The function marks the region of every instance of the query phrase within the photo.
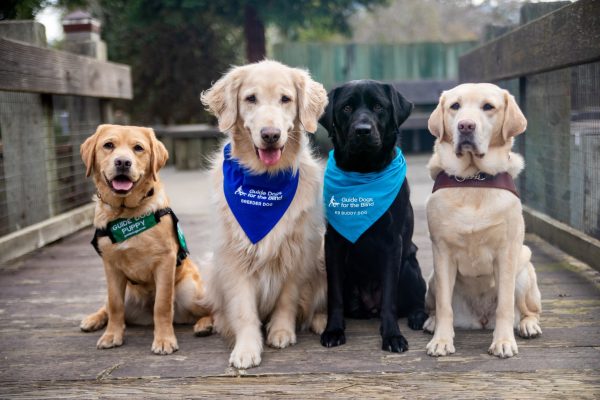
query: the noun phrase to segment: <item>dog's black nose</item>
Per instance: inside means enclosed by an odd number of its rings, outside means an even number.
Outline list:
[[[370,134],[372,129],[372,125],[371,124],[361,123],[362,124],[357,124],[355,127],[355,131],[357,135],[368,135]]]
[[[459,121],[458,126],[459,133],[464,135],[471,134],[473,133],[476,127],[476,122],[470,119],[466,119],[464,120]]]
[[[117,168],[121,170],[129,170],[130,166],[131,168],[132,163],[130,159],[122,157],[121,157],[114,159],[114,163]]]
[[[279,140],[281,132],[281,130],[277,128],[271,127],[265,127],[260,130],[262,140],[266,143],[271,144],[275,143]]]

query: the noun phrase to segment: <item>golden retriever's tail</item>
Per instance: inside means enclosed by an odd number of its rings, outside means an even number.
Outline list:
[[[92,332],[104,328],[108,321],[108,315],[105,306],[102,306],[98,311],[94,313],[89,315],[81,321],[80,325],[80,329],[85,332]]]

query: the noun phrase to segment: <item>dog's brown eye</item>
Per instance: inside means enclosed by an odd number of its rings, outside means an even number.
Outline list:
[[[460,108],[460,104],[457,102],[454,103],[449,107],[454,110],[458,110]]]
[[[114,149],[115,146],[114,145],[112,142],[108,142],[104,144],[103,147],[104,148],[108,150],[110,150]]]
[[[348,105],[346,105],[343,109],[343,111],[348,113],[351,112],[352,112],[353,108],[352,110],[352,106]]]
[[[374,111],[377,112],[381,111],[384,108],[379,104],[375,104],[373,108]]]
[[[245,100],[246,101],[250,103],[256,103],[257,100],[255,95],[250,95],[246,97]]]
[[[144,148],[140,145],[139,144],[134,146],[134,151],[139,152],[145,151],[144,150]]]
[[[494,109],[495,107],[489,103],[485,103],[487,104],[484,104],[482,108],[483,108],[484,111],[488,111]]]
[[[281,97],[281,102],[285,104],[286,103],[287,103],[291,102],[291,98],[287,96],[286,97],[285,95]]]

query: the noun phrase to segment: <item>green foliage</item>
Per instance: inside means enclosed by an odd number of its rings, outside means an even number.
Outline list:
[[[100,17],[104,21],[103,36],[107,43],[110,60],[129,64],[132,69],[134,99],[128,107],[134,123],[191,123],[207,121],[209,117],[203,109],[199,99],[200,92],[208,88],[230,65],[239,61],[238,47],[241,40],[240,33],[220,18],[198,7],[189,7],[189,1],[128,0],[101,0],[100,5]]]
[[[246,5],[254,6],[265,25],[276,25],[284,36],[293,39],[310,30],[315,30],[321,36],[326,33],[338,33],[349,35],[351,31],[348,21],[349,17],[359,10],[369,10],[375,6],[380,6],[388,4],[390,0],[271,0],[267,1],[261,0],[188,0],[184,3],[193,4],[211,9],[215,13],[224,17],[236,24],[241,25],[244,19],[243,13]]]
[[[22,20],[33,19],[37,13],[47,6],[54,5],[60,7],[66,7],[71,8],[87,4],[87,0],[2,0],[0,3],[0,20],[7,19],[13,19]]]
[[[34,15],[46,6],[48,2],[44,0],[3,0],[0,6],[0,20],[7,19],[33,19]]]

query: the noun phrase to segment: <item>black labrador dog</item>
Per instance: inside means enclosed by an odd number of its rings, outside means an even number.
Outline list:
[[[417,248],[413,242],[414,214],[409,198],[409,186],[406,178],[390,207],[353,243],[345,238],[328,222],[325,240],[325,251],[328,288],[328,320],[326,328],[321,337],[321,345],[329,347],[345,344],[345,316],[351,318],[367,318],[381,316],[382,351],[401,352],[408,350],[408,343],[400,331],[397,318],[408,316],[408,326],[415,330],[421,329],[427,317],[424,308],[426,285],[416,258]],[[333,143],[336,164],[339,169],[350,172],[367,173],[384,170],[396,156],[395,146],[398,140],[399,127],[410,115],[413,105],[407,100],[391,85],[369,80],[351,81],[333,90],[328,94],[329,103],[319,123],[326,128]]]

